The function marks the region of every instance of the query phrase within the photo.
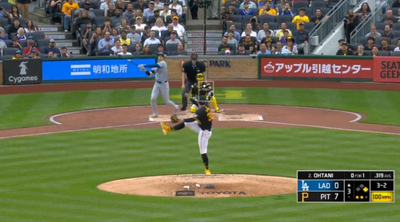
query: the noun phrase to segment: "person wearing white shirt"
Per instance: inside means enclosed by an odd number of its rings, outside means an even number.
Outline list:
[[[157,0],[153,1],[155,2],[155,9],[157,9],[162,10],[164,7],[164,3],[162,2],[159,1],[161,0]]]
[[[182,42],[180,40],[175,37],[177,37],[177,33],[174,31],[170,34],[170,38],[166,43],[166,45],[171,44],[178,44]]]
[[[143,16],[146,17],[154,16],[155,5],[154,1],[150,1],[149,4],[149,8],[144,9]]]
[[[122,47],[122,52],[120,52],[119,51],[118,56],[131,56],[132,54],[133,53],[128,52],[128,45],[124,44]]]
[[[114,38],[114,43],[115,45],[111,48],[110,55],[113,56],[117,55],[118,54],[123,51],[123,48],[121,47],[121,43],[119,39],[117,37],[115,40]]]
[[[178,16],[175,16],[172,18],[173,22],[172,21],[173,28],[177,33],[180,38],[183,39],[183,36],[185,32],[185,28],[181,25],[179,24],[179,20]]]
[[[175,9],[178,15],[181,16],[183,12],[183,9],[181,5],[177,3],[177,0],[174,0],[172,4],[170,5],[169,6],[170,9]]]
[[[154,44],[161,44],[160,40],[156,38],[155,37],[155,33],[156,32],[152,31],[150,33],[150,38],[146,39],[144,42],[144,46]]]
[[[111,0],[105,0],[105,2],[104,2],[100,5],[100,9],[103,10],[107,11],[109,8],[108,6],[110,2],[112,2]],[[115,7],[115,4],[113,3],[114,5]]]
[[[161,31],[167,30],[167,29],[164,25],[164,23],[162,19],[163,18],[158,17],[160,18],[157,18],[155,24],[151,29],[151,30],[158,31],[160,36],[158,37],[161,37]]]
[[[146,25],[146,24],[141,23],[143,22],[141,17],[139,15],[136,19],[136,25],[135,23],[136,30],[141,32],[145,29]]]
[[[178,4],[182,6],[183,12],[184,13],[186,14],[187,13],[187,9],[186,2],[185,0],[177,0]],[[170,0],[170,3],[173,3],[173,0]]]
[[[245,37],[247,33],[249,33],[251,37],[256,37],[257,39],[257,33],[254,31],[252,31],[252,25],[251,23],[247,23],[246,28],[243,32],[242,31],[241,37]]]
[[[245,0],[245,1],[241,3],[239,8],[242,10],[244,9],[244,3],[247,2],[249,3],[249,8],[257,10],[258,13],[257,6],[257,5],[253,2],[249,0]]]
[[[170,4],[166,3],[165,2],[163,10],[160,10],[160,17],[163,17],[164,21],[167,21],[167,17],[170,16],[171,16],[171,10],[169,9],[169,5]]]
[[[400,51],[400,39],[398,39],[397,42],[398,47],[395,48],[394,51]]]

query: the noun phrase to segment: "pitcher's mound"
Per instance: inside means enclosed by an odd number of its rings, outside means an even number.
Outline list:
[[[191,196],[204,198],[221,197],[236,197],[259,196],[266,196],[280,194],[296,193],[297,179],[291,178],[256,175],[234,174],[213,174],[211,175],[189,174],[187,175],[173,175],[157,176],[133,178],[117,180],[108,182],[98,185],[98,189],[109,192],[132,195],[151,196]]]

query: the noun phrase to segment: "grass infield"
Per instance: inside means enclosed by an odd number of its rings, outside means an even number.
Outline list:
[[[204,173],[197,147],[197,136],[188,130],[164,136],[158,129],[109,129],[0,140],[0,221],[20,222],[25,221],[150,221],[183,221],[187,222],[204,221],[288,221],[400,221],[399,198],[392,204],[297,204],[295,194],[277,196],[240,198],[200,199],[125,196],[100,191],[95,188],[100,183],[116,179],[151,175]],[[283,128],[233,129],[214,129],[209,148],[210,165],[213,173],[236,173],[259,174],[295,177],[297,170],[373,170],[391,169],[400,172],[398,148],[400,144],[400,136],[305,128]],[[367,115],[365,122],[400,125],[399,111],[400,103],[400,93],[380,91],[309,89],[245,88],[227,88],[218,90],[243,90],[242,97],[228,98],[220,96],[218,103],[275,104],[320,107],[353,111]],[[44,118],[52,114],[85,109],[149,104],[150,89],[90,91],[10,95],[0,96],[0,129],[15,128],[48,124]],[[179,89],[172,89],[172,95],[179,95]],[[180,103],[178,97],[173,100]]]

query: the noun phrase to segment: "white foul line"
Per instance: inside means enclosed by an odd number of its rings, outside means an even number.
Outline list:
[[[375,133],[379,134],[396,135],[400,135],[400,133],[393,133],[387,132],[375,131],[363,130],[351,129],[336,127],[330,127],[315,125],[302,124],[288,123],[281,122],[265,121],[261,121],[247,120],[247,122],[251,122],[268,124],[285,125],[292,126],[309,127],[314,128],[318,128],[334,130],[351,131],[356,132]]]

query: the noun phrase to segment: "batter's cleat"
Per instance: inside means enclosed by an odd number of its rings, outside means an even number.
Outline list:
[[[156,114],[154,114],[149,117],[151,118],[157,118],[159,116]]]
[[[179,111],[180,110],[178,105],[175,105],[175,110],[174,114],[176,115]]]
[[[210,175],[211,173],[210,169],[205,169],[205,174]]]
[[[171,127],[170,127],[166,125],[162,122],[160,122],[160,124],[164,134],[166,135],[171,131]]]
[[[215,110],[216,113],[220,113],[222,111],[218,108],[216,109]]]

